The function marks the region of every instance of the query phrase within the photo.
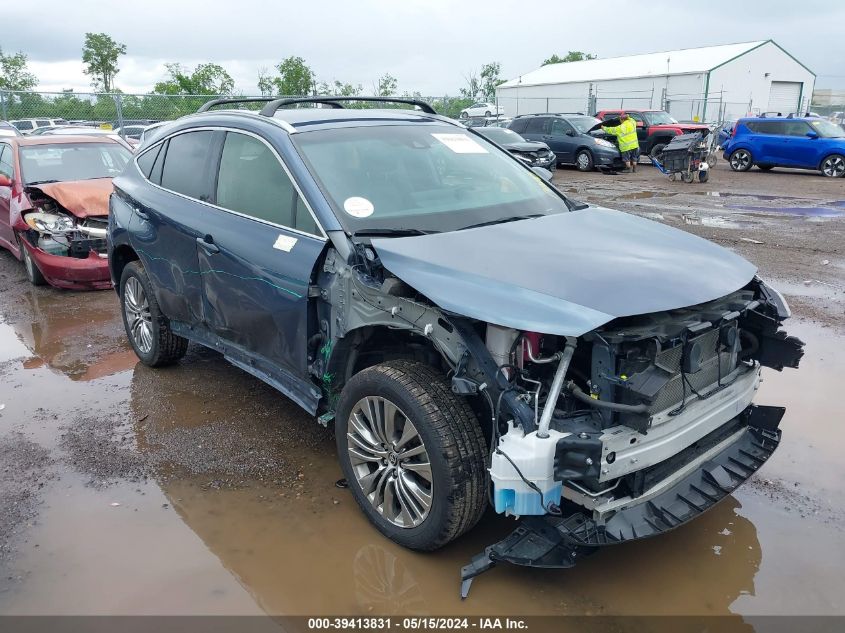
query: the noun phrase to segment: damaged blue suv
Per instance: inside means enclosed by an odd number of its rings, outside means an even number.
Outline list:
[[[377,98],[364,101],[398,101],[409,109],[345,109],[341,105],[357,98],[319,97],[295,99],[252,99],[264,104],[260,111],[215,109],[245,100],[217,100],[161,129],[114,182],[108,238],[109,262],[129,341],[143,363],[155,367],[177,362],[191,341],[217,350],[232,363],[276,388],[324,424],[334,423],[338,458],[354,498],[376,529],[403,546],[433,551],[473,528],[489,505],[521,520],[514,533],[480,553],[463,569],[464,596],[473,577],[499,562],[563,568],[602,546],[659,535],[704,512],[755,473],[779,445],[782,408],[751,404],[763,368],[797,367],[804,343],[779,329],[790,312],[782,296],[757,277],[755,266],[722,247],[656,222],[570,200],[522,161],[418,101]]]

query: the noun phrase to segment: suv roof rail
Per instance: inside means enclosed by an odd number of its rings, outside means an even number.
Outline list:
[[[303,103],[317,103],[327,105],[336,108],[342,108],[339,102],[359,101],[385,103],[401,103],[418,107],[424,112],[428,114],[438,114],[431,105],[423,101],[415,99],[396,97],[389,97],[373,96],[369,97],[355,96],[315,96],[313,97],[279,98],[271,101],[261,110],[260,114],[272,117],[278,109],[285,105]]]
[[[205,112],[218,105],[242,103],[268,102],[272,101],[276,98],[269,95],[269,97],[259,97],[221,98],[213,99],[203,104],[196,112]]]

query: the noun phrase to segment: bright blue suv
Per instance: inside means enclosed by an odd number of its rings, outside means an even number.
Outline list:
[[[733,133],[724,146],[724,156],[734,171],[747,171],[754,165],[765,171],[778,167],[785,167],[816,170],[829,177],[842,177],[845,173],[845,130],[829,121],[815,117],[799,118],[761,118],[740,119],[736,124]]]

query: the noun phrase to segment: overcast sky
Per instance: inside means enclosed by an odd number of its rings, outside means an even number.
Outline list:
[[[192,68],[198,63],[215,62],[224,66],[236,81],[236,90],[255,95],[258,68],[269,68],[291,54],[303,57],[315,72],[319,81],[361,83],[368,94],[379,76],[387,72],[398,78],[400,91],[418,91],[427,97],[457,93],[468,73],[491,61],[500,61],[503,79],[514,77],[534,69],[550,54],[580,49],[604,57],[772,38],[818,75],[817,87],[845,88],[845,1],[822,1],[748,3],[732,1],[687,2],[652,0],[647,2],[605,1],[598,10],[595,3],[481,0],[469,3],[440,0],[322,0],[318,2],[181,0],[155,0],[119,2],[41,0],[5,3],[0,44],[5,52],[23,51],[29,56],[30,68],[39,78],[39,90],[90,90],[89,78],[82,73],[81,50],[85,31],[105,32],[128,47],[115,83],[125,92],[146,92],[164,76],[164,62],[179,62]]]

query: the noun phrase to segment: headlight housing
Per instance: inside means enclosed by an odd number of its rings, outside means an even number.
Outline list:
[[[594,140],[596,144],[603,147],[614,148],[615,146],[613,143],[607,140],[598,138]]]
[[[76,229],[75,220],[69,216],[63,215],[40,212],[36,212],[25,215],[24,220],[28,226],[40,233],[53,234],[62,234],[70,232]]]

